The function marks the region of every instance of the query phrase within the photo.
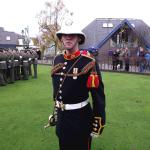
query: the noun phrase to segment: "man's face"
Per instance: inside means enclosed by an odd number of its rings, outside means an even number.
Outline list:
[[[78,45],[79,39],[78,35],[72,34],[63,34],[61,40],[63,44],[65,49],[70,50],[72,50],[78,48]]]

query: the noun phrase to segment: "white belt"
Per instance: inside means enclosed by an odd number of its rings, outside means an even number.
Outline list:
[[[16,62],[18,62],[18,60],[13,60]]]
[[[0,63],[6,63],[6,61],[0,61]]]
[[[27,60],[23,60],[23,62],[29,62]]]
[[[82,108],[88,104],[88,100],[86,100],[82,102],[74,104],[63,104],[62,100],[61,102],[56,100],[56,106],[57,108],[61,108],[62,112],[64,110],[73,110]]]

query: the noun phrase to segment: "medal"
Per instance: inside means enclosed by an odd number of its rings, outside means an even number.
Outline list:
[[[73,68],[73,79],[76,80],[77,78],[78,68]]]

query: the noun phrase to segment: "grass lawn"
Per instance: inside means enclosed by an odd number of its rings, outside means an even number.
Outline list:
[[[55,128],[53,127],[45,129],[43,127],[47,122],[48,116],[52,111],[53,107],[52,92],[50,76],[50,70],[49,66],[38,66],[38,79],[31,79],[24,81],[18,81],[14,84],[10,84],[4,87],[0,87],[0,150],[58,150],[58,143],[57,138],[55,134]],[[107,101],[106,111],[107,115],[107,125],[104,130],[103,134],[98,138],[93,140],[92,146],[92,150],[149,150],[150,148],[150,80],[150,76],[116,73],[102,72],[103,79],[105,86],[105,90]]]

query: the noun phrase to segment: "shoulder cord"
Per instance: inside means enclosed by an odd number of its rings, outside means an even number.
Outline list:
[[[82,56],[80,54],[80,56],[73,64],[69,69],[66,74],[65,74],[62,82],[62,86],[60,87],[59,88],[56,94],[55,99],[55,101],[57,97],[60,89],[62,87],[67,76],[67,75],[75,65],[81,58]]]
[[[92,73],[95,69],[94,69],[95,68],[94,66],[95,66],[95,61],[88,63],[84,68],[82,68],[81,72],[77,73],[76,76],[80,76],[80,75],[86,74],[89,70],[92,69]],[[67,76],[73,77],[74,76],[74,74],[63,74]],[[61,73],[55,73],[56,75],[61,75]],[[94,67],[94,68],[93,68]],[[92,68],[93,68],[93,69]]]

